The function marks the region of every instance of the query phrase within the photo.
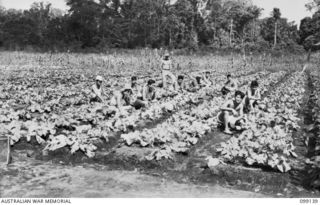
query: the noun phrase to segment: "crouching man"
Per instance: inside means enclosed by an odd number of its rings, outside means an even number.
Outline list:
[[[223,128],[224,133],[228,134],[232,134],[231,129],[237,129],[235,128],[240,127],[245,123],[244,116],[244,109],[243,100],[245,96],[245,94],[240,91],[236,91],[235,94],[234,99],[229,100],[221,107],[221,111],[218,115],[218,121],[219,123]]]
[[[154,86],[155,82],[155,80],[151,79],[147,81],[147,84],[143,87],[142,96],[142,100],[147,104],[149,102],[155,101],[156,99],[156,91]]]
[[[251,82],[251,84],[246,93],[245,102],[245,110],[247,110],[252,112],[256,112],[258,107],[261,102],[261,93],[260,91],[258,82],[255,80]]]
[[[95,83],[96,84],[92,85],[91,90],[91,95],[90,102],[98,102],[102,103],[104,101],[102,97],[103,90],[102,89],[102,84],[103,80],[102,76],[97,76],[95,82]]]
[[[129,110],[132,108],[131,105],[133,100],[132,98],[133,92],[130,85],[125,85],[125,87],[119,91],[115,91],[114,95],[111,99],[111,103],[110,101],[111,106],[115,106],[119,111],[121,115],[127,115]]]
[[[227,76],[227,80],[221,91],[223,96],[228,96],[229,93],[234,93],[238,88],[238,84],[237,80],[232,78],[231,74],[228,74]]]

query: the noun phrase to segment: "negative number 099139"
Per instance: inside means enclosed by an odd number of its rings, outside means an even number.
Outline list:
[[[307,204],[318,204],[318,199],[300,199],[300,203]]]

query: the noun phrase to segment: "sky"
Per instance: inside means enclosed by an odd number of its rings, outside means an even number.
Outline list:
[[[52,4],[52,7],[57,8],[64,10],[68,9],[68,7],[66,5],[65,0],[0,0],[1,5],[8,9],[10,8],[19,9],[29,9],[32,3],[35,2],[39,2],[43,1],[44,2],[48,2]]]
[[[252,0],[254,4],[264,9],[264,10],[261,17],[266,17],[270,16],[270,14],[274,7],[280,8],[281,14],[282,12],[282,17],[286,18],[290,21],[294,21],[298,24],[299,24],[301,19],[307,16],[311,16],[311,13],[307,11],[304,5],[311,0]],[[53,7],[58,8],[65,10],[69,8],[65,5],[65,0],[0,0],[0,2],[5,8],[26,9],[30,8],[30,6],[33,2],[38,1],[46,1],[51,3]]]
[[[308,12],[304,5],[311,1],[309,0],[252,0],[253,3],[258,6],[264,9],[264,10],[261,17],[268,17],[273,9],[275,7],[279,8],[282,14],[282,17],[286,18],[290,21],[295,21],[298,25],[300,22],[300,20],[307,16],[311,16],[313,14],[309,12]]]

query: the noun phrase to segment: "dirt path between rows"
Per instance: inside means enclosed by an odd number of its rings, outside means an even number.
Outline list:
[[[131,171],[117,170],[110,170],[109,167],[96,164],[84,164],[76,166],[57,164],[35,160],[27,157],[21,152],[15,152],[15,156],[16,161],[7,168],[1,166],[0,171],[1,176],[0,197],[71,197],[100,198],[115,197],[119,198],[134,197],[140,197],[144,198],[153,197],[169,198],[200,197],[221,197],[225,198],[232,197],[240,198],[263,197],[268,197],[258,193],[234,190],[229,188],[224,188],[218,185],[196,185],[189,182],[178,182],[164,177],[144,174],[136,170]]]

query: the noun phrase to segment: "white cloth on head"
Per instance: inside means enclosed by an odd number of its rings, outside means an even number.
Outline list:
[[[96,80],[101,81],[103,81],[103,77],[102,76],[98,76],[97,75]]]

